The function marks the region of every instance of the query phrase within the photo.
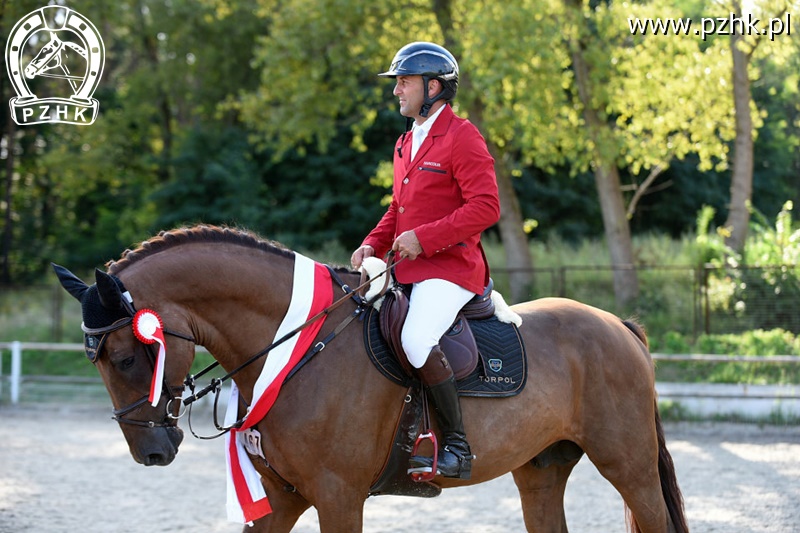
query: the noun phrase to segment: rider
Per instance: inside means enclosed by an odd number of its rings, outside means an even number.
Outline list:
[[[390,249],[406,260],[396,265],[395,274],[398,282],[412,285],[408,316],[401,335],[402,346],[436,408],[436,416],[444,437],[444,446],[439,452],[438,470],[443,476],[470,479],[472,454],[466,439],[458,393],[452,370],[439,345],[439,340],[452,325],[459,310],[476,294],[482,293],[489,280],[489,268],[480,240],[481,232],[498,222],[500,210],[494,163],[483,137],[472,123],[455,115],[450,103],[457,93],[459,72],[457,62],[451,53],[441,46],[426,42],[413,42],[401,48],[394,57],[389,70],[378,75],[397,80],[393,94],[398,97],[401,115],[407,118],[406,130],[396,143],[394,155],[393,199],[386,213],[350,258],[357,269],[365,257],[385,255]],[[432,467],[432,457],[414,456],[410,462],[412,468]],[[412,136],[406,135],[413,121]]]

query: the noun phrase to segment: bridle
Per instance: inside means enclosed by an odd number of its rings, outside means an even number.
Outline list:
[[[324,339],[316,343],[298,364],[294,371],[286,379],[290,379],[309,359],[324,349],[328,343],[367,308],[387,291],[391,276],[386,276],[385,284],[378,294],[367,302],[361,295],[361,291],[382,275],[392,270],[403,258],[395,261],[393,252],[389,257],[388,265],[385,270],[368,279],[362,278],[362,283],[354,289],[350,288],[336,273],[332,268],[328,267],[332,277],[340,286],[345,295],[296,328],[246,360],[240,365],[220,378],[213,378],[209,385],[199,391],[195,392],[196,379],[203,376],[219,365],[219,361],[215,361],[195,375],[188,375],[181,387],[170,387],[165,378],[160,395],[168,397],[165,416],[160,422],[138,420],[125,417],[146,404],[149,398],[147,394],[128,405],[113,411],[113,419],[118,422],[146,428],[165,427],[175,427],[180,416],[181,403],[191,411],[191,404],[211,392],[216,392],[214,424],[220,433],[211,437],[202,437],[191,430],[195,437],[205,439],[218,437],[243,424],[244,418],[238,420],[228,427],[223,427],[217,422],[216,408],[223,383],[313,323],[329,314],[348,300],[355,300],[357,309],[352,313]],[[105,327],[91,328],[81,325],[83,331],[88,355],[91,348],[95,355],[89,359],[95,363],[109,334],[123,328],[132,326],[136,310],[129,292],[123,291],[121,301],[128,316],[120,319]],[[196,340],[192,335],[186,334],[164,327],[165,334],[196,344]],[[152,344],[146,346],[151,365],[155,365],[156,355]],[[185,399],[180,397],[187,386],[193,393]],[[173,403],[176,403],[176,412],[172,412]]]
[[[147,393],[139,399],[126,406],[114,410],[112,418],[118,422],[147,428],[175,426],[179,416],[171,412],[171,406],[175,400],[180,400],[180,396],[172,393],[178,390],[178,394],[182,393],[184,387],[170,387],[165,376],[161,390],[161,395],[168,398],[165,418],[159,422],[139,420],[125,417],[149,402]],[[108,326],[99,328],[89,328],[82,323],[81,327],[85,335],[85,344],[87,348],[87,354],[91,348],[95,354],[94,360],[90,357],[94,363],[101,352],[108,335],[111,333],[126,327],[131,327],[136,310],[127,292],[122,297],[123,307],[129,316],[120,319]],[[190,342],[195,343],[194,336],[164,328],[164,333]],[[145,345],[151,365],[155,365],[155,355],[153,345]]]

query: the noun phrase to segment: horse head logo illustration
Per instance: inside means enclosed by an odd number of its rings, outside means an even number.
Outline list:
[[[103,71],[105,51],[102,38],[93,24],[86,18],[72,9],[62,6],[46,6],[32,12],[20,19],[14,27],[7,42],[5,55],[8,73],[17,96],[9,101],[13,119],[19,126],[53,122],[88,125],[96,120],[100,103],[92,97],[99,83]],[[38,98],[32,91],[27,80],[33,80],[38,77],[65,80],[64,90],[73,92],[67,97]],[[79,58],[78,63],[72,62],[73,68],[72,73],[66,60],[70,56]],[[35,48],[39,47],[38,53],[31,53]],[[76,70],[75,64],[81,67]],[[32,54],[32,59],[26,60]]]

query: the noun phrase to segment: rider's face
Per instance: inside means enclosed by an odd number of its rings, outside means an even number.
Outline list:
[[[425,118],[421,117],[419,114],[424,101],[424,89],[422,76],[417,75],[413,76],[398,76],[396,79],[396,85],[392,93],[398,97],[401,115],[409,118],[413,118],[418,123],[424,122]],[[441,86],[438,80],[429,80],[429,97],[433,97],[441,90]]]

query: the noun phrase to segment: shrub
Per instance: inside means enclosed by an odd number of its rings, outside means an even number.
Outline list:
[[[692,255],[697,264],[711,266],[705,286],[705,296],[710,310],[718,312],[728,331],[739,331],[760,329],[789,328],[793,331],[800,332],[796,309],[800,294],[800,229],[795,229],[792,217],[793,204],[788,200],[777,215],[773,228],[761,213],[752,210],[751,230],[742,256],[724,245],[724,231],[710,232],[709,226],[714,210],[706,205],[698,215],[698,231]]]
[[[776,329],[767,331],[758,329],[738,334],[704,334],[699,336],[695,345],[694,353],[723,354],[754,355],[800,355],[800,341],[793,333],[780,329]]]

